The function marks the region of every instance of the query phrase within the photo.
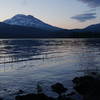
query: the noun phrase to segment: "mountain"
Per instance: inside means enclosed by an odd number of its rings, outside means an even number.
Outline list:
[[[100,24],[97,24],[91,25],[83,29],[73,29],[71,30],[59,28],[49,25],[34,17],[30,15],[26,15],[28,16],[21,14],[17,14],[19,15],[16,15],[10,19],[8,19],[2,22],[0,22],[0,38],[91,38],[100,37]]]
[[[99,37],[100,39],[100,23],[98,24],[91,25],[83,29],[75,29],[71,30],[73,34],[72,33],[72,37],[77,37],[90,38],[98,38]]]
[[[47,24],[40,20],[31,15],[18,14],[16,15],[10,19],[8,19],[2,22],[4,23],[12,25],[15,25],[29,27],[38,28],[51,31],[61,30],[62,29],[48,24]]]
[[[62,36],[62,37],[75,38],[100,38],[100,24],[93,24],[95,25],[91,25],[83,29],[76,29],[68,30],[64,30],[58,31],[59,35],[61,32]]]
[[[100,33],[100,24],[93,24],[95,25],[91,25],[87,27],[84,29],[85,31],[96,32]]]
[[[6,24],[2,22],[0,22],[0,38],[94,38],[99,37],[100,39],[100,24],[92,25],[87,27],[83,29],[65,30],[67,29],[65,29],[53,32],[52,30],[52,32],[50,31],[37,28],[22,26],[16,25],[12,25]]]

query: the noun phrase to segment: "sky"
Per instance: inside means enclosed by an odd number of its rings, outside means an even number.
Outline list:
[[[2,21],[6,19],[10,18],[17,14],[21,14],[32,15],[37,18],[45,22],[54,26],[55,26],[67,29],[83,28],[88,26],[94,24],[100,23],[100,0],[0,0],[0,21]]]

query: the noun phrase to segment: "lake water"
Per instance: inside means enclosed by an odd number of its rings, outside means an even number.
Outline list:
[[[100,39],[1,39],[0,42],[0,97],[4,97],[5,99],[9,100],[13,99],[19,89],[21,89],[25,91],[25,93],[29,93],[36,92],[36,87],[37,83],[41,83],[44,89],[44,92],[48,94],[49,95],[55,95],[51,92],[50,85],[56,82],[60,82],[64,84],[67,87],[71,89],[73,84],[71,80],[76,76],[87,74],[94,71],[99,72],[100,60]]]

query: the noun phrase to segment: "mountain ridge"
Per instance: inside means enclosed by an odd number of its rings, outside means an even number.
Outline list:
[[[3,23],[9,24],[12,25],[16,25],[29,27],[38,28],[46,30],[50,30],[48,31],[53,30],[55,30],[53,31],[58,30],[62,29],[55,26],[50,25],[42,21],[31,15],[18,14],[9,19],[3,21]]]
[[[16,15],[10,19],[6,20],[2,22],[0,22],[0,38],[86,38],[84,37],[89,38],[91,38],[100,37],[100,23],[92,25],[89,26],[83,29],[71,29],[73,30],[68,29],[64,29],[52,26],[47,24],[36,18],[34,16],[28,15],[27,16],[22,14],[23,15],[17,14],[19,15]],[[42,24],[42,25],[46,26],[41,28],[41,24],[40,26],[39,24],[37,28],[36,26],[37,23],[43,23]],[[32,24],[29,23],[32,21]],[[33,23],[34,20],[34,25]],[[23,20],[24,18],[24,22]],[[26,20],[27,18],[27,22]],[[11,23],[12,22],[14,23]]]

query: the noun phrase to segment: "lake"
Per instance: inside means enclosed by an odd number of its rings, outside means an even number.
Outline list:
[[[71,80],[75,77],[79,76],[93,72],[99,72],[100,60],[100,39],[79,39],[75,38],[77,39],[1,39],[0,42],[0,97],[2,97],[6,99],[7,100],[11,100],[16,96],[16,92],[20,89],[24,90],[26,92],[24,93],[29,93],[36,92],[36,87],[37,83],[41,83],[44,89],[44,92],[48,94],[49,95],[55,95],[51,92],[50,85],[56,82],[60,82],[64,84],[67,87],[71,89],[73,84]]]

